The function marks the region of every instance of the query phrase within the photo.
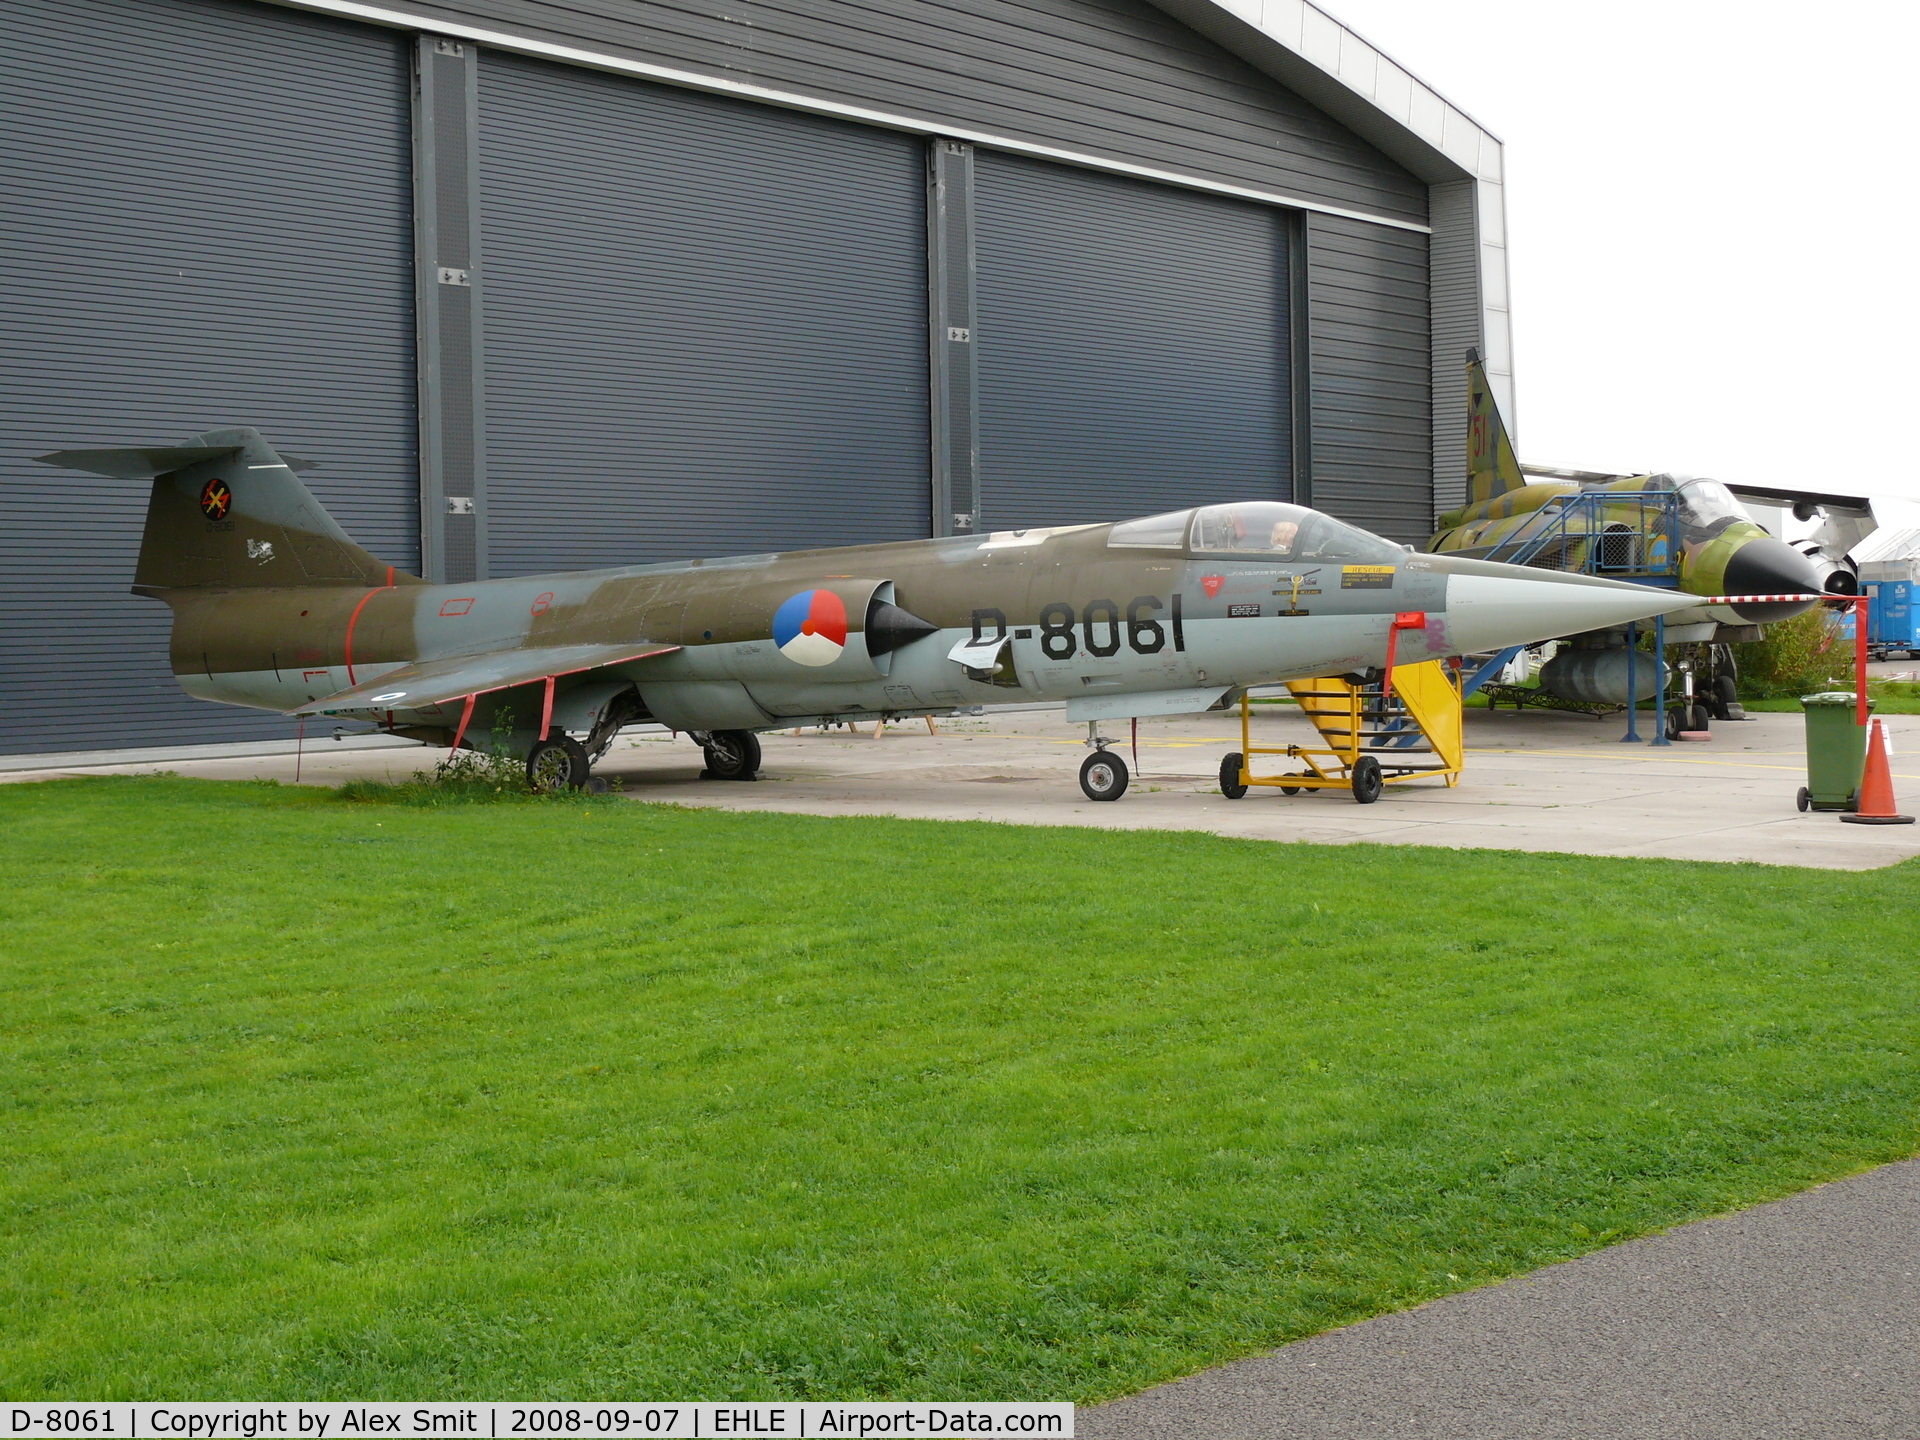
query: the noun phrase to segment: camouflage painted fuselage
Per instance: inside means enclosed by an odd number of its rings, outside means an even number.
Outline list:
[[[1428,553],[1466,556],[1567,572],[1601,574],[1674,588],[1696,596],[1819,594],[1824,579],[1805,557],[1752,521],[1725,487],[1711,480],[1664,474],[1619,477],[1593,485],[1526,482],[1477,350],[1467,353],[1467,505],[1441,516],[1425,548]],[[1741,627],[1789,618],[1814,602],[1716,606],[1688,618],[1692,621]]]
[[[1715,484],[1662,475],[1625,477],[1586,488],[1574,483],[1528,483],[1442,515],[1425,551],[1568,571],[1654,578],[1695,596],[1819,592],[1822,579],[1800,555],[1743,514],[1696,514],[1680,497],[1662,504],[1661,496],[1683,497],[1692,489]],[[1691,618],[1733,625],[1768,623],[1799,613],[1808,603],[1712,607]],[[1577,497],[1594,497],[1569,509]]]
[[[1585,577],[1528,575],[1517,581],[1510,567],[1414,555],[1380,541],[1378,554],[1348,560],[1296,561],[1111,545],[1109,524],[553,575],[464,585],[253,591],[239,608],[230,592],[175,593],[174,665],[184,687],[203,698],[284,711],[313,707],[446,744],[464,706],[458,697],[368,703],[369,686],[417,661],[606,646],[662,652],[561,677],[552,724],[589,733],[617,692],[633,686],[648,717],[683,731],[748,730],[823,720],[934,714],[1017,700],[1064,701],[1071,720],[1203,710],[1236,687],[1381,667],[1393,616],[1418,611],[1426,624],[1399,636],[1397,658],[1409,662],[1453,654],[1569,623],[1541,594],[1615,614],[1660,608],[1664,599]],[[876,654],[858,627],[826,664],[799,661],[777,643],[773,620],[784,604],[810,592],[830,592],[855,624],[881,600],[935,627],[902,647]],[[484,693],[473,721],[478,732],[510,709],[517,744],[529,741],[542,701],[536,684]],[[328,697],[357,687],[360,700],[327,707]]]
[[[1428,629],[1403,637],[1400,654],[1408,660],[1449,653],[1445,565],[1396,550],[1369,563],[1292,563],[1108,546],[1109,525],[565,573],[464,585],[253,590],[239,608],[231,591],[174,591],[173,666],[184,688],[202,698],[283,711],[315,704],[416,661],[507,651],[596,646],[673,647],[664,652],[564,679],[555,722],[578,730],[567,696],[631,681],[653,717],[679,730],[752,729],[828,718],[935,713],[1026,698],[1073,701],[1076,713],[1140,713],[1102,698],[1227,687],[1380,666],[1395,611],[1431,611]],[[797,661],[775,643],[773,619],[784,602],[810,591],[830,591],[853,620],[844,645],[826,665]],[[934,625],[935,631],[887,653],[871,654],[859,625],[877,597]],[[331,710],[411,730],[451,729],[459,702],[415,708],[360,704]],[[950,658],[956,645],[1006,634],[990,670]],[[507,689],[493,698],[530,723],[534,701]],[[1213,697],[1179,696],[1194,709]]]

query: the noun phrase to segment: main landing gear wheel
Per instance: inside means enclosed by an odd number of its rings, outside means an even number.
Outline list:
[[[1352,789],[1356,803],[1371,804],[1378,800],[1383,790],[1384,782],[1379,762],[1373,756],[1361,756],[1354,765],[1351,778]]]
[[[1733,709],[1739,705],[1737,684],[1731,676],[1719,675],[1714,678],[1712,685],[1712,700],[1709,702],[1714,718],[1725,721],[1733,718]]]
[[[1080,770],[1080,784],[1085,794],[1094,801],[1111,801],[1119,799],[1126,791],[1129,780],[1128,768],[1120,757],[1107,750],[1098,750],[1087,757]]]
[[[762,759],[761,747],[756,735],[749,731],[717,731],[710,734],[703,750],[707,770],[713,778],[724,780],[755,780]]]
[[[1244,758],[1240,752],[1232,752],[1225,756],[1221,763],[1219,773],[1219,788],[1226,798],[1236,800],[1246,795],[1248,787],[1240,778]]]
[[[526,771],[530,788],[539,793],[551,793],[566,789],[581,789],[588,781],[591,763],[583,744],[563,734],[557,733],[531,747],[527,761]]]

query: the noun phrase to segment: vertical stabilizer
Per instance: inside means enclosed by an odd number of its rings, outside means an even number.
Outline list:
[[[1478,349],[1467,350],[1469,416],[1467,501],[1470,505],[1484,502],[1521,487],[1526,483],[1492,391]]]
[[[122,478],[154,477],[134,587],[140,593],[192,588],[243,589],[312,586],[380,586],[408,580],[351,540],[300,481],[291,466],[252,428],[238,427],[205,433],[180,446],[64,451],[38,458],[44,463]]]

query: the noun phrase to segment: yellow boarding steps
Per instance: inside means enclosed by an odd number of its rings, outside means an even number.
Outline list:
[[[1322,677],[1288,682],[1288,690],[1317,729],[1323,746],[1255,746],[1251,733],[1251,699],[1241,696],[1242,750],[1225,756],[1220,769],[1220,789],[1228,799],[1239,799],[1253,786],[1275,787],[1290,796],[1304,789],[1350,788],[1358,804],[1376,801],[1385,785],[1425,776],[1441,776],[1449,787],[1456,785],[1464,763],[1462,698],[1456,677],[1444,661],[1430,661],[1393,668],[1391,694],[1384,697],[1380,683],[1360,685],[1342,677]],[[1274,776],[1255,776],[1250,763],[1255,756],[1282,756],[1306,761],[1307,769]]]

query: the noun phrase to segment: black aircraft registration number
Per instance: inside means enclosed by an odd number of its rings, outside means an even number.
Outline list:
[[[1133,652],[1144,655],[1159,653],[1171,642],[1174,652],[1185,652],[1181,593],[1172,594],[1170,606],[1152,595],[1135,597],[1123,608],[1112,599],[1092,599],[1079,611],[1064,601],[1049,602],[1039,611],[1040,649],[1047,658],[1058,661],[1072,659],[1082,647],[1095,658],[1116,655],[1124,642]],[[998,609],[984,608],[972,612],[973,639],[976,644],[987,635],[988,625],[1002,638],[1007,634],[1006,616]],[[1158,616],[1163,609],[1167,613],[1164,624]]]

